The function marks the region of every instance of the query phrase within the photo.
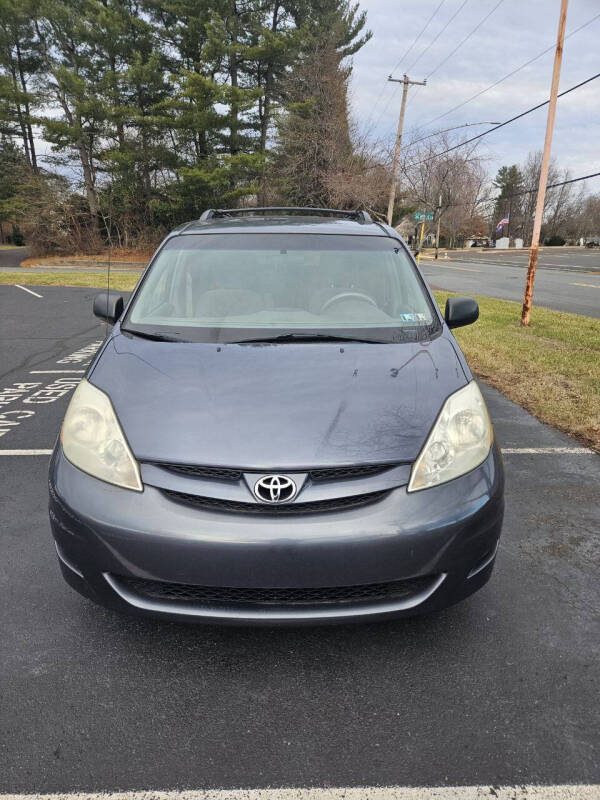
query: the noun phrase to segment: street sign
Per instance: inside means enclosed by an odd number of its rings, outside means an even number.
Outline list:
[[[422,220],[432,221],[434,218],[434,212],[414,212],[414,219],[417,221],[424,221]]]

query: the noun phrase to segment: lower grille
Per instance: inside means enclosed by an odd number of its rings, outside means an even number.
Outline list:
[[[249,588],[215,587],[157,581],[127,577],[114,576],[118,583],[135,595],[146,600],[155,600],[204,605],[223,604],[245,606],[313,606],[352,603],[369,603],[401,600],[416,595],[431,587],[438,576],[430,576],[390,582],[337,587],[275,588]]]
[[[352,509],[376,502],[388,494],[390,490],[385,490],[346,497],[328,499],[320,501],[310,502],[274,504],[253,503],[200,496],[170,490],[162,489],[164,495],[178,502],[213,511],[269,515],[273,516],[294,515],[329,512]]]

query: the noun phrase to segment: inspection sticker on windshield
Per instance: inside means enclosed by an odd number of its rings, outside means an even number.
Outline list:
[[[398,316],[402,322],[407,322],[426,323],[427,321],[425,314],[421,313],[402,313]]]

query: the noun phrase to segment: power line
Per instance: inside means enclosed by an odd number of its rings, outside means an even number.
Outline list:
[[[554,43],[539,53],[535,56],[490,85],[474,94],[466,100],[458,104],[447,111],[424,123],[422,127],[425,128],[430,125],[464,106],[519,72],[555,48],[555,43]],[[599,13],[568,34],[564,39],[568,39],[595,21],[600,17]]]
[[[445,31],[462,10],[469,0],[464,0],[460,6],[434,38],[429,44],[412,63],[408,66],[407,71],[410,71],[418,62],[422,58]]]
[[[467,99],[418,127],[421,130],[456,111],[502,83],[522,70],[555,48],[555,42],[532,58],[528,60],[490,85],[479,91]],[[600,18],[600,13],[594,16],[572,31],[565,36],[565,40],[576,34]],[[375,125],[377,125],[388,108],[397,91],[397,87],[393,94],[388,101],[386,106],[379,115]],[[440,33],[442,33],[452,20],[464,6],[468,0],[464,1],[458,10]],[[387,85],[385,84],[375,105],[377,105]],[[409,100],[409,105],[414,96],[415,92]],[[374,112],[372,112],[369,119],[370,120]]]
[[[391,70],[391,75],[395,72],[399,66],[405,59],[412,50],[432,21],[435,17],[446,0],[441,0],[421,30],[407,49]],[[382,98],[387,84],[384,84],[374,104],[370,113],[365,127],[368,128],[373,118],[374,113]],[[394,91],[391,95],[394,96],[398,87],[394,87]],[[391,101],[391,96],[385,109],[386,111]],[[378,122],[383,113],[383,112],[377,120]]]
[[[547,100],[481,133],[447,149],[439,153],[431,155],[426,158],[408,165],[405,168],[417,166],[444,155],[481,138],[521,118],[547,105],[551,101]],[[558,94],[557,97],[562,97],[600,77],[600,73],[598,73]]]
[[[498,200],[506,200],[523,195],[536,193],[538,191],[537,187],[532,189],[522,190],[509,195],[499,195],[492,197],[482,198],[473,202],[465,201],[449,204],[446,208],[470,205],[478,205],[489,202],[495,202]],[[547,189],[557,188],[562,186],[579,182],[594,178],[600,176],[600,172],[596,172],[591,174],[547,185]]]
[[[496,122],[488,122],[484,121],[482,122],[466,123],[431,133],[410,142],[405,149],[407,149],[427,139],[452,131],[468,127],[484,125],[496,125],[501,124]]]
[[[497,9],[505,0],[499,0],[496,4],[480,21],[458,44],[435,68],[428,73],[425,80],[427,80],[441,68],[477,31]],[[418,88],[410,100],[414,102],[414,98],[418,91]]]
[[[444,32],[465,6],[469,0],[464,0],[460,6],[425,49],[421,53],[409,66],[405,71],[409,73],[412,68],[423,56]],[[377,118],[376,122],[374,123],[375,127],[378,125],[381,119],[387,111],[393,98],[396,96],[397,90],[397,86],[389,98],[387,103]],[[383,94],[383,90],[380,94],[380,98]]]
[[[373,106],[366,123],[365,128],[368,132],[369,127],[371,123],[376,109],[380,102],[385,90],[388,85],[387,81],[385,82]],[[389,107],[392,98],[396,93],[398,88],[399,87],[395,86],[385,108],[379,115],[374,125],[378,124],[385,110]]]
[[[392,74],[396,71],[399,66],[409,54],[417,43],[429,25],[435,17],[446,0],[441,0],[440,2],[423,27],[414,40],[391,70]]]
[[[523,195],[536,193],[538,191],[537,187],[532,189],[524,190],[508,195],[498,195],[494,197],[481,198],[473,201],[462,201],[448,204],[445,209],[467,206],[477,206],[486,203],[495,202],[499,200],[506,200]],[[547,185],[546,189],[558,188],[562,186],[579,182],[598,177],[600,177],[600,171],[591,174]]]
[[[573,179],[566,180],[562,182],[547,185],[547,188],[554,188],[565,185],[573,183],[578,182],[600,176],[600,172],[595,173]],[[534,189],[524,193],[530,193],[538,190]]]
[[[498,8],[505,0],[499,0],[496,4],[483,18],[459,43],[450,53],[450,54],[443,59],[426,77],[427,80],[436,72],[449,60],[488,19]]]

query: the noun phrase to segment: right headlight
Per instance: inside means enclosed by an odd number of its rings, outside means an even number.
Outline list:
[[[143,492],[139,466],[128,445],[109,398],[103,391],[83,379],[76,388],[67,410],[61,431],[61,441],[64,454],[71,463],[83,471],[99,479],[121,487]]]
[[[412,492],[444,483],[470,471],[485,461],[491,448],[493,437],[492,427],[484,400],[476,383],[473,381],[450,396],[446,401],[417,459],[413,465],[407,491]]]

